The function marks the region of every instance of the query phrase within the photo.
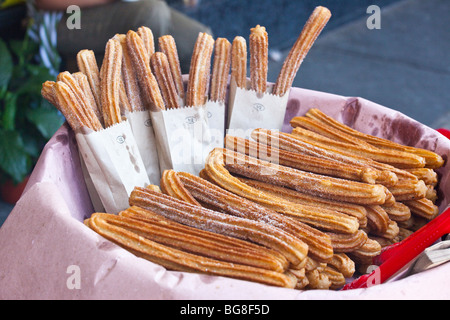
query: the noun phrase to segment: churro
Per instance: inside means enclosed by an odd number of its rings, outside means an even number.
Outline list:
[[[100,77],[100,73],[95,55],[93,51],[85,49],[77,52],[77,63],[79,70],[87,76],[90,86],[98,107],[101,111],[101,105],[102,97],[101,99]]]
[[[357,264],[366,265],[371,265],[374,258],[380,254],[381,252],[381,245],[375,240],[368,238],[364,245],[357,249],[349,253],[348,252],[348,256]]]
[[[150,58],[146,50],[142,38],[135,32],[131,30],[127,32],[126,39],[129,54],[136,74],[139,81],[141,91],[149,110],[154,111],[164,110],[165,108],[163,99],[157,82],[151,70],[150,63]]]
[[[176,88],[178,95],[183,101],[185,97],[185,92],[180,63],[177,49],[175,39],[170,35],[163,35],[158,40],[160,51],[164,53],[168,57],[169,64]]]
[[[143,42],[145,48],[147,52],[149,59],[155,52],[155,46],[153,33],[151,29],[145,26],[142,26],[137,29],[136,33],[140,36]]]
[[[359,226],[357,219],[339,212],[325,209],[317,207],[313,208],[288,201],[280,197],[272,195],[251,187],[230,174],[230,172],[224,167],[228,167],[224,158],[226,157],[222,149],[215,149],[210,153],[205,166],[205,170],[211,180],[223,188],[229,191],[267,207],[271,209],[319,229],[335,231],[345,233],[352,233],[356,232]],[[243,162],[242,166],[250,169],[245,173],[257,172],[263,168],[256,169],[251,167],[254,160],[251,162]],[[270,175],[274,180],[278,180],[274,175]]]
[[[268,34],[265,27],[258,25],[255,27],[250,29],[251,32],[249,38],[250,62],[250,75],[251,89],[259,93],[265,93],[267,88],[268,64]]]
[[[122,47],[119,41],[112,39],[110,39],[107,43],[105,50],[105,56],[102,64],[101,79],[101,85],[102,109],[103,119],[106,127],[108,127],[121,122],[122,121],[120,103],[121,103],[120,96],[120,87],[122,79],[121,73],[122,63]]]
[[[236,86],[239,88],[245,89],[247,85],[247,43],[245,39],[241,36],[236,36],[232,42],[231,65],[231,78],[236,82]]]
[[[306,116],[318,120],[322,123],[335,128],[346,134],[354,136],[371,144],[374,146],[379,148],[411,153],[424,158],[426,163],[426,167],[434,169],[442,167],[444,163],[444,161],[442,157],[434,152],[419,148],[409,146],[405,146],[386,139],[363,133],[339,122],[335,120],[318,109],[314,108],[307,112]]]
[[[225,38],[217,38],[215,41],[214,51],[214,55],[212,71],[211,79],[210,98],[211,101],[223,103],[225,102],[228,82],[228,78],[230,73],[231,53],[231,43]]]
[[[177,174],[174,170],[165,170],[162,175],[161,180],[161,191],[166,194],[176,198],[187,202],[191,204],[201,206],[201,205],[186,189]]]
[[[73,130],[76,131],[83,127],[87,127],[95,131],[103,129],[100,123],[91,109],[87,108],[81,104],[79,99],[69,86],[65,83],[61,81],[57,81],[54,87],[55,97],[58,108],[62,113]]]
[[[374,184],[378,178],[377,171],[369,167],[358,167],[340,162],[332,159],[326,159],[301,153],[292,152],[277,148],[277,142],[273,141],[274,147],[265,144],[234,136],[226,135],[225,140],[225,148],[264,160],[269,161],[276,161],[281,165],[305,171],[340,178],[369,183]]]
[[[367,223],[366,208],[363,206],[344,202],[325,199],[315,196],[310,195],[294,190],[259,181],[240,177],[236,177],[241,181],[247,185],[272,195],[280,197],[294,203],[296,203],[307,206],[324,208],[336,211],[355,217],[358,221],[360,227],[366,227]]]
[[[122,77],[124,89],[127,99],[129,102],[131,111],[143,111],[147,109],[147,108],[143,99],[137,76],[134,70],[133,65],[127,44],[125,34],[117,34],[114,38],[118,40],[122,47],[123,58],[122,61]]]
[[[341,179],[316,174],[295,169],[236,153],[230,150],[222,149],[216,149],[211,152],[210,157],[212,163],[223,164],[230,172],[253,179],[266,182],[300,191],[312,195],[319,195],[327,199],[367,205],[384,204],[386,199],[386,187],[376,184],[370,184]],[[219,159],[225,154],[225,160]]]
[[[318,6],[315,9],[309,18],[296,42],[290,51],[284,62],[281,70],[274,87],[273,94],[283,96],[291,87],[295,77],[303,61],[321,32],[328,22],[331,17],[330,11],[326,8]]]
[[[235,194],[225,189],[207,181],[200,177],[195,176],[189,173],[179,172],[178,175],[180,180],[192,196],[203,205],[217,211],[222,212],[241,217],[263,222],[283,230],[297,237],[308,245],[308,255],[312,256],[319,261],[326,261],[330,258],[333,252],[329,238],[323,233],[295,220],[281,215],[275,211],[248,199]]]
[[[77,82],[81,89],[84,94],[86,100],[85,100],[87,104],[94,112],[94,113],[101,123],[103,124],[103,119],[101,110],[98,107],[96,102],[87,77],[84,73],[80,72],[76,72],[72,74],[73,77]]]
[[[388,164],[398,168],[420,168],[425,166],[425,159],[419,156],[407,152],[395,151],[384,149],[379,149],[375,147],[360,146],[355,144],[337,141],[296,125],[296,118],[291,120],[291,123],[294,127],[292,134],[304,141],[328,150],[344,154],[349,154],[368,158],[378,162]]]
[[[272,130],[258,128],[252,131],[251,136],[255,141],[268,145],[275,144],[281,149],[292,152],[303,154],[333,161],[337,161],[363,170],[368,167],[373,168],[376,172],[376,182],[388,186],[395,185],[399,179],[396,172],[394,172],[395,168],[387,165],[381,164],[366,158],[356,157],[354,155],[337,153],[311,144],[300,139],[294,135]],[[414,175],[404,172],[408,177],[414,179]]]
[[[213,275],[226,276],[246,280],[254,281],[276,286],[294,288],[297,281],[295,277],[291,275],[264,269],[232,263],[188,253],[153,241],[140,235],[143,232],[147,232],[148,224],[144,222],[122,216],[100,213],[94,213],[86,224],[93,230],[107,239],[130,251],[138,256],[160,265],[171,270],[189,272],[199,272]]]
[[[164,53],[160,52],[155,52],[150,59],[150,63],[151,69],[156,79],[159,86],[162,97],[164,101],[165,107],[168,109],[175,109],[181,107],[181,106],[175,83],[173,79],[169,64],[167,57]]]
[[[207,257],[234,263],[242,264],[280,272],[285,272],[288,266],[288,261],[279,253],[253,243],[219,234],[206,231],[184,225],[163,217],[152,212],[135,206],[131,206],[118,215],[146,222],[148,229],[143,231],[143,236],[153,241],[185,251]]]
[[[205,104],[208,97],[211,63],[211,59],[214,47],[214,40],[212,36],[206,33],[200,33],[196,41],[192,55],[186,94],[186,106],[200,106]]]
[[[332,259],[326,264],[334,268],[343,274],[345,278],[349,278],[353,276],[355,272],[355,265],[354,261],[349,258],[345,253],[338,253],[334,254]]]
[[[50,103],[57,108],[59,108],[58,105],[55,95],[54,90],[54,86],[56,83],[55,81],[51,81],[49,80],[44,82],[41,89],[41,93],[42,97],[48,101]]]
[[[154,192],[145,188],[135,187],[131,193],[129,201],[131,206],[137,206],[152,211],[165,217],[187,225],[205,230],[227,235],[241,239],[249,240],[277,251],[284,255],[288,261],[294,265],[299,264],[306,256],[308,252],[308,247],[305,243],[284,231],[280,229],[261,222],[229,215],[194,205],[188,203],[158,192]]]
[[[410,209],[412,214],[416,216],[418,216],[425,219],[429,221],[435,218],[439,213],[439,209],[431,200],[424,198],[421,199],[413,200],[402,202]]]
[[[366,232],[361,229],[352,234],[344,234],[340,233],[326,232],[326,234],[330,237],[334,253],[349,253],[354,251],[358,249],[363,246],[367,242],[368,236]]]

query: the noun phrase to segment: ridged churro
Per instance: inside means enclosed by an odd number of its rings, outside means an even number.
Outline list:
[[[56,83],[57,82],[53,81],[48,80],[44,82],[41,89],[41,93],[42,97],[48,101],[50,103],[57,108],[59,108],[58,105],[55,95],[54,90],[54,86]]]
[[[201,206],[201,205],[186,189],[177,174],[174,170],[165,170],[162,175],[160,183],[162,192],[175,198],[182,200],[191,204]]]
[[[211,66],[211,59],[214,47],[214,40],[212,36],[206,33],[201,33],[200,32],[195,44],[191,59],[188,84],[186,94],[186,106],[200,106],[205,104],[208,97]]]
[[[126,41],[133,67],[138,78],[142,94],[149,110],[154,111],[164,110],[165,108],[163,99],[157,82],[151,70],[150,63],[150,58],[145,48],[143,41],[137,33],[131,30],[127,32]]]
[[[337,141],[303,128],[297,125],[296,117],[290,121],[294,127],[292,134],[305,141],[317,146],[330,150],[344,154],[349,154],[368,158],[378,162],[385,163],[400,168],[420,168],[425,166],[425,159],[410,153],[383,149],[379,149],[374,147],[361,146],[343,142]]]
[[[214,55],[212,71],[211,79],[210,96],[210,100],[217,102],[224,103],[226,99],[227,88],[228,82],[228,78],[230,73],[231,53],[231,43],[225,38],[217,38],[215,41],[214,51]]]
[[[444,161],[442,157],[434,152],[419,148],[409,146],[405,146],[386,139],[363,133],[339,122],[335,120],[318,109],[313,108],[307,112],[306,116],[317,120],[324,124],[331,126],[346,134],[354,136],[369,143],[378,148],[383,149],[394,150],[402,152],[407,152],[424,158],[426,163],[426,167],[434,169],[442,167],[444,163]]]
[[[245,176],[252,179],[267,182],[297,190],[308,194],[319,195],[328,199],[367,205],[384,204],[386,199],[386,187],[376,184],[369,184],[330,177],[311,173],[287,167],[239,154],[230,150],[222,149],[214,149],[210,156],[212,161],[224,162],[224,166],[232,173]],[[220,159],[220,153],[225,154],[225,160]]]
[[[153,33],[151,29],[145,26],[142,26],[137,29],[136,33],[140,36],[143,41],[144,46],[147,52],[149,59],[155,52],[155,46]]]
[[[425,198],[421,198],[423,199],[419,199],[407,201],[402,202],[411,210],[412,215],[418,216],[425,219],[429,221],[433,219],[439,214],[439,210],[437,206],[430,200]]]
[[[354,251],[362,247],[366,243],[368,236],[366,232],[362,230],[359,230],[352,234],[346,234],[330,232],[325,233],[330,237],[334,253],[349,253]]]
[[[87,76],[91,89],[96,101],[98,107],[101,111],[101,103],[102,97],[101,99],[100,77],[100,73],[95,55],[95,53],[91,50],[84,49],[77,53],[77,63],[79,70]]]
[[[284,216],[270,209],[231,192],[215,184],[209,182],[201,178],[185,172],[179,172],[178,175],[180,180],[192,196],[203,205],[217,211],[222,212],[241,217],[263,222],[283,230],[297,237],[308,245],[308,255],[320,261],[327,261],[332,255],[332,249],[330,241],[325,234],[293,219]]]
[[[150,211],[134,206],[120,212],[120,216],[136,219],[145,222],[148,229],[144,231],[143,236],[156,242],[188,252],[211,258],[239,264],[248,265],[278,272],[285,272],[288,266],[288,262],[283,256],[276,252],[250,242],[203,230],[183,225],[172,220],[165,218]]]
[[[103,119],[101,109],[99,109],[96,102],[87,77],[84,73],[80,72],[76,72],[71,75],[75,78],[75,79],[83,92],[85,96],[86,100],[85,100],[88,105],[93,111],[94,113],[102,124],[103,126]]]
[[[327,8],[319,6],[315,8],[315,9],[309,18],[296,42],[290,51],[284,62],[281,70],[274,87],[273,94],[283,96],[291,87],[295,77],[303,61],[321,32],[328,22],[331,17],[331,13]]]
[[[248,57],[247,48],[247,43],[245,39],[241,36],[236,36],[233,40],[232,44],[231,63],[231,79],[234,79],[238,88],[245,89],[247,84],[247,55]]]
[[[343,163],[330,159],[325,159],[301,153],[292,152],[277,148],[277,142],[273,141],[275,147],[243,138],[226,135],[225,140],[225,148],[264,160],[271,161],[278,161],[279,164],[301,170],[334,177],[369,183],[374,184],[378,177],[377,171],[369,167],[358,167]]]
[[[205,230],[228,235],[234,237],[251,241],[270,248],[283,254],[289,262],[295,265],[299,264],[306,256],[308,252],[308,246],[300,240],[280,229],[261,222],[229,215],[194,205],[188,203],[158,192],[154,192],[144,188],[136,187],[131,193],[129,201],[131,206],[137,206],[154,212],[176,221],[187,225]]]
[[[150,63],[151,69],[156,79],[159,86],[160,90],[166,109],[173,109],[180,108],[181,105],[177,91],[174,80],[172,75],[167,57],[164,53],[160,52],[155,52],[150,59]]]
[[[185,92],[180,63],[177,49],[175,39],[170,35],[165,35],[158,38],[159,47],[160,51],[164,53],[167,56],[172,75],[179,97],[183,100],[185,97]]]
[[[91,109],[85,108],[85,105],[81,104],[77,96],[67,84],[61,81],[57,81],[54,86],[55,98],[59,109],[65,117],[67,121],[73,130],[76,131],[83,127],[87,127],[95,131],[103,129],[100,123]]]
[[[251,136],[255,141],[268,145],[273,144],[277,145],[280,149],[316,157],[320,159],[324,159],[339,162],[347,165],[354,166],[360,170],[365,170],[365,168],[370,167],[376,171],[376,182],[388,186],[395,185],[399,179],[396,173],[394,172],[395,168],[381,164],[366,158],[356,157],[354,155],[337,153],[320,147],[304,141],[294,135],[272,130],[258,128],[252,131]],[[415,178],[412,174],[405,172],[409,178]]]
[[[163,266],[171,270],[190,272],[199,272],[213,275],[226,276],[246,280],[254,281],[276,286],[293,288],[297,282],[295,277],[291,275],[264,269],[232,263],[193,254],[158,243],[140,235],[142,233],[147,231],[148,224],[144,222],[122,216],[100,213],[94,213],[86,223],[93,230],[107,239],[132,252],[138,256]]]
[[[120,104],[121,103],[120,96],[120,89],[122,78],[121,74],[122,62],[122,47],[119,41],[112,39],[110,39],[107,43],[105,50],[105,56],[102,64],[101,77],[101,82],[102,112],[105,126],[108,127],[121,122],[122,121]]]
[[[265,93],[267,88],[268,66],[268,34],[265,27],[258,25],[252,29],[251,27],[249,39],[250,63],[250,75],[251,89],[259,93]]]
[[[260,160],[255,159],[250,161],[243,156],[223,149],[214,149],[210,154],[206,162],[205,169],[210,179],[220,186],[236,194],[260,204],[281,213],[322,230],[328,230],[346,233],[352,233],[356,232],[359,226],[357,219],[338,212],[321,208],[312,208],[291,202],[279,197],[268,194],[247,185],[238,179],[232,176],[228,170],[232,166],[246,168],[245,171],[235,172],[251,178],[259,180],[265,175],[259,175],[263,167],[252,166]],[[240,160],[242,165],[233,165],[227,164],[227,156],[230,160],[232,156],[237,156],[230,161]],[[273,174],[268,176],[270,181],[265,181],[272,183],[284,174]],[[289,179],[297,179],[292,177]]]
[[[363,206],[344,202],[325,199],[315,196],[310,195],[294,190],[259,181],[240,177],[236,177],[242,182],[251,187],[282,198],[294,203],[296,203],[307,206],[324,208],[336,211],[355,217],[358,221],[360,227],[362,228],[367,226],[367,209]]]
[[[126,94],[127,98],[129,102],[131,111],[143,111],[147,109],[142,95],[137,76],[135,72],[126,41],[126,34],[117,34],[114,38],[118,40],[122,47],[123,58],[122,61],[122,75],[124,90]]]

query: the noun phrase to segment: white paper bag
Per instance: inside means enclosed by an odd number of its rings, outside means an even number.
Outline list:
[[[151,112],[151,116],[157,141],[159,161],[160,165],[161,173],[165,170],[172,169],[176,171],[182,171],[197,175],[203,167],[208,154],[213,147],[213,141],[208,124],[208,114],[206,106],[195,106],[193,107],[187,107]]]
[[[151,184],[159,184],[161,176],[155,136],[150,113],[149,111],[138,111],[134,112],[126,112],[125,116],[129,122],[146,170]]]
[[[224,144],[224,139],[226,131],[226,108],[225,103],[221,102],[207,101],[205,108],[206,108],[207,112],[207,118],[209,130],[211,138],[211,149],[217,147],[223,148]]]
[[[285,116],[289,96],[289,92],[282,97],[271,94],[273,88],[273,84],[268,84],[268,88],[266,94],[259,94],[255,91],[249,89],[249,80],[247,83],[247,89],[243,89],[236,86],[236,82],[233,78],[230,83],[230,93],[228,115],[228,124],[227,133],[234,136],[249,139],[252,131],[257,128],[263,128],[277,130],[281,131]]]
[[[100,131],[80,132],[75,134],[80,154],[84,162],[91,181],[106,212],[115,214],[129,207],[128,198],[135,186],[146,187],[150,182],[130,126],[128,121],[123,121],[120,123]]]

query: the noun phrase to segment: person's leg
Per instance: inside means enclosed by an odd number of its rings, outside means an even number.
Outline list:
[[[183,72],[186,73],[189,71],[190,60],[194,45],[199,32],[206,32],[211,33],[211,30],[207,27],[170,8],[164,1],[154,0],[143,0],[134,2],[118,2],[108,5],[84,9],[81,12],[81,28],[77,29],[69,30],[66,25],[67,17],[63,17],[58,28],[58,50],[65,59],[73,60],[77,52],[83,49],[92,49],[101,60],[107,41],[117,33],[125,33],[129,30],[136,30],[141,26],[148,26],[152,31],[155,38],[155,44],[157,47],[157,39],[161,36],[167,34],[172,34],[176,41]]]

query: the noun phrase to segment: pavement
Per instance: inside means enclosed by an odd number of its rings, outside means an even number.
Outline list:
[[[447,19],[450,15],[450,0],[404,0],[393,2],[371,1],[381,7],[381,29],[368,29],[366,23],[370,15],[365,12],[367,7],[357,7],[361,12],[353,13],[351,22],[346,18],[345,23],[336,24],[330,21],[330,30],[325,29],[304,61],[294,82],[294,86],[348,96],[359,96],[397,110],[433,128],[450,128],[450,89],[450,65],[448,61],[450,49],[450,30]],[[284,59],[289,51],[291,44],[284,43],[270,49],[273,57],[279,58],[270,61],[268,80],[275,81]],[[0,227],[14,206],[0,201]],[[297,30],[285,38],[295,40],[301,30]],[[338,15],[342,23],[343,17]]]

